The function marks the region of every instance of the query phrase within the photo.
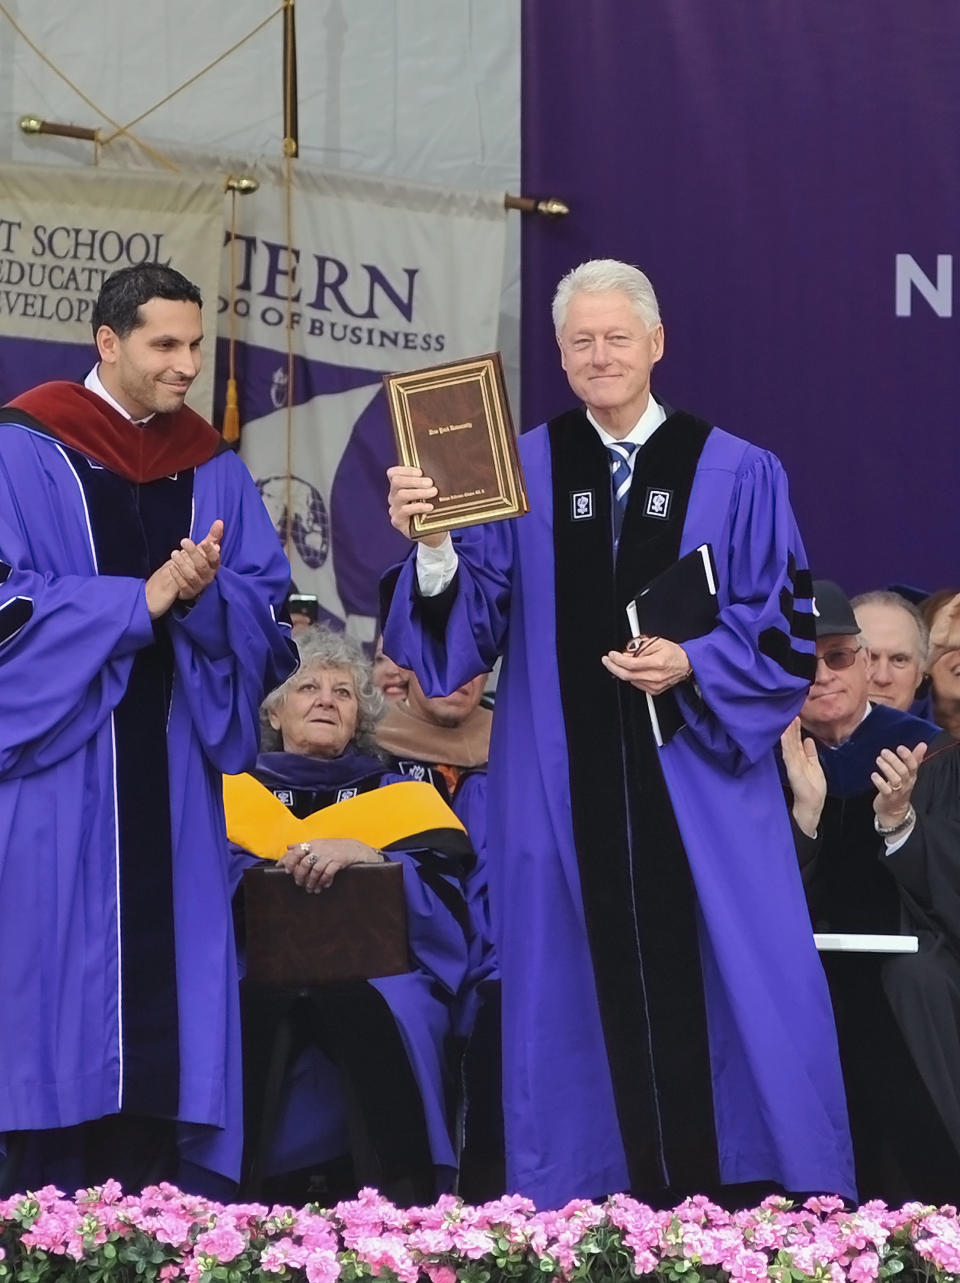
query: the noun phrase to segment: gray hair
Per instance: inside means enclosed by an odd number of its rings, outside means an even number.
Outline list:
[[[260,713],[262,751],[273,751],[281,747],[281,736],[270,724],[268,716],[282,705],[295,680],[308,669],[344,669],[351,672],[359,704],[357,728],[348,748],[363,753],[377,755],[375,730],[385,711],[385,702],[380,690],[373,685],[371,663],[358,644],[342,634],[320,625],[315,625],[306,629],[294,639],[299,653],[299,668],[281,685],[269,693],[261,704]]]
[[[863,593],[852,599],[850,604],[855,612],[858,606],[881,605],[899,608],[906,612],[915,624],[918,642],[917,657],[921,665],[925,666],[929,651],[929,629],[918,608],[911,602],[896,592],[884,590],[876,590]]]
[[[565,323],[569,304],[575,293],[597,294],[617,290],[626,295],[635,313],[651,328],[660,323],[660,311],[653,287],[648,277],[636,266],[612,259],[595,259],[580,264],[561,279],[555,291],[552,303],[552,314],[555,331],[559,334]]]

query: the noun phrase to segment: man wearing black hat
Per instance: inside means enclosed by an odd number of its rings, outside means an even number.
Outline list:
[[[882,1197],[891,1203],[916,1198],[938,1202],[954,1197],[960,1185],[960,893],[960,764],[956,751],[934,752],[924,766],[927,744],[940,734],[934,725],[896,708],[867,701],[868,659],[850,603],[835,582],[814,581],[817,658],[816,676],[799,718],[783,735],[782,752],[790,789],[797,845],[815,931],[918,936],[920,952],[908,954],[837,953],[823,956],[835,1006],[861,1198]]]
[[[814,739],[828,789],[822,816],[808,816],[809,806],[793,817],[810,838],[819,830],[822,844],[848,852],[868,842],[872,870],[878,833],[897,846],[907,837],[913,822],[908,802],[922,754],[912,752],[939,732],[932,723],[885,705],[872,705],[868,699],[868,654],[859,637],[859,627],[851,605],[838,585],[828,580],[816,580],[814,586],[817,672],[799,716],[802,729]],[[897,930],[896,926],[862,925],[864,915],[874,918],[876,906],[864,906],[862,881],[858,869],[832,868],[824,890],[823,909],[836,924],[830,930]],[[877,806],[876,774],[886,782]],[[856,892],[848,895],[846,874],[854,876]],[[785,745],[785,761],[789,772],[793,755]]]

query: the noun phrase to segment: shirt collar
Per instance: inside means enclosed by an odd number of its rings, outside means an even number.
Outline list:
[[[104,400],[121,415],[136,426],[141,426],[149,422],[154,417],[153,413],[141,419],[134,419],[105,388],[99,376],[99,363],[89,372],[84,381],[84,386]]]
[[[625,437],[617,438],[608,433],[597,421],[590,410],[586,410],[587,418],[598,433],[605,446],[624,441],[633,442],[639,447],[646,443],[667,417],[665,409],[650,396],[646,408],[635,425]]]
[[[839,749],[849,743],[853,737],[870,715],[873,710],[874,705],[868,701],[866,704],[859,722],[849,736],[837,744],[824,744],[824,747],[833,750]],[[823,743],[823,741],[818,741],[818,743]]]

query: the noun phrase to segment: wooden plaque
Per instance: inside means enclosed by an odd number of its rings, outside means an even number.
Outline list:
[[[400,463],[421,469],[437,486],[433,512],[413,517],[410,532],[416,536],[522,515],[529,510],[499,353],[492,353],[441,366],[383,377]]]
[[[272,866],[254,866],[243,874],[247,975],[253,983],[282,987],[307,987],[340,980],[367,979],[410,971],[402,864],[389,861],[383,864],[355,864],[339,870],[330,888],[314,896],[296,885],[292,876]]]

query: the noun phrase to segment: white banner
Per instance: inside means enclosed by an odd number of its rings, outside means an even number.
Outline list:
[[[363,640],[373,640],[379,573],[407,547],[386,520],[384,468],[396,458],[380,379],[384,373],[425,367],[496,349],[506,222],[501,194],[453,193],[350,176],[319,175],[295,165],[290,222],[281,173],[257,171],[261,189],[236,201],[239,221],[233,237],[228,229],[221,297],[220,337],[232,327],[243,349],[238,353],[243,457],[257,481],[279,530],[289,529],[288,552],[298,590],[318,595],[322,613],[343,621]],[[294,352],[292,394],[288,371],[287,332]]]
[[[198,285],[205,299],[216,299],[223,213],[223,186],[220,178],[123,172],[103,167],[85,169],[0,165],[0,398],[4,402],[35,384],[56,378],[81,379],[97,360],[91,332],[92,306],[105,279],[116,269],[148,261],[169,263]],[[190,404],[208,418],[212,413],[213,367],[211,360],[191,389]],[[206,310],[213,326],[213,306]]]
[[[0,396],[4,401],[46,378],[82,378],[95,360],[89,327],[93,301],[107,274],[134,261],[167,261],[199,285],[205,301],[205,381],[190,403],[210,417],[215,325],[217,333],[213,423],[221,425],[230,335],[234,338],[242,431],[241,452],[286,543],[297,589],[319,597],[320,617],[342,622],[365,642],[375,636],[378,576],[408,547],[387,521],[385,469],[396,457],[381,381],[383,373],[420,368],[496,350],[505,240],[503,193],[455,192],[352,175],[320,173],[294,162],[289,203],[283,166],[164,149],[179,173],[159,174],[143,151],[114,145],[97,168],[0,167]],[[223,197],[226,177],[250,174],[260,186],[248,195]]]

